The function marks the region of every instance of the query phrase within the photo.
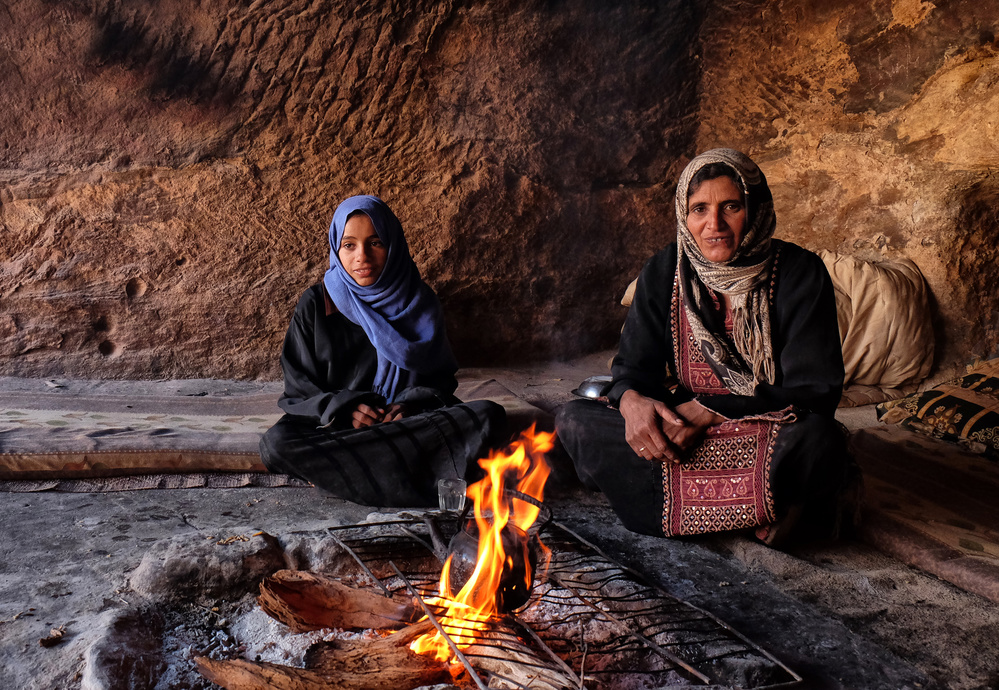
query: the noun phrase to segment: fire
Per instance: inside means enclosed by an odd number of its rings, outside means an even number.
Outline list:
[[[532,426],[504,452],[494,452],[478,462],[487,475],[467,489],[467,496],[473,501],[476,527],[479,535],[475,565],[470,577],[457,594],[452,593],[450,583],[454,552],[449,556],[442,570],[439,590],[441,598],[434,601],[447,607],[447,612],[439,620],[459,649],[473,644],[479,632],[485,630],[487,621],[499,613],[503,591],[518,591],[522,594],[531,592],[534,574],[525,534],[538,517],[540,510],[537,506],[509,496],[504,490],[510,487],[541,501],[549,470],[542,456],[553,448],[554,434],[538,432]],[[453,655],[441,633],[436,632],[418,637],[410,646],[417,653],[433,655],[440,661],[446,661]],[[511,576],[515,578],[518,559],[524,564],[522,577],[510,584]],[[523,540],[511,539],[511,535],[524,535]]]

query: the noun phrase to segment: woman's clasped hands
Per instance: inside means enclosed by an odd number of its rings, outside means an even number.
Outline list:
[[[625,439],[636,454],[648,460],[670,461],[674,463],[683,462],[688,452],[700,443],[710,426],[722,423],[726,419],[711,411],[696,401],[690,401],[681,404],[672,409],[664,402],[644,396],[633,390],[628,390],[621,397],[619,408],[625,422]]]
[[[410,415],[404,404],[394,404],[387,407],[377,407],[362,403],[352,412],[352,424],[353,428],[358,429],[380,423],[397,421]]]

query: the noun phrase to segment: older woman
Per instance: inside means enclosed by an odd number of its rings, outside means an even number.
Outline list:
[[[697,156],[682,173],[676,193],[677,242],[651,258],[642,271],[612,367],[611,407],[580,400],[564,406],[557,418],[557,432],[583,483],[604,493],[626,526],[633,531],[670,536],[757,527],[757,536],[770,542],[803,511],[815,515],[829,509],[843,484],[847,466],[844,437],[833,417],[840,396],[844,374],[833,286],[819,257],[793,244],[772,238],[776,223],[771,193],[761,170],[746,155],[730,149],[716,149]]]
[[[281,359],[285,388],[278,405],[287,413],[262,438],[259,451],[268,470],[300,477],[335,495],[362,504],[384,506],[417,506],[437,503],[437,479],[464,478],[478,469],[475,461],[506,440],[504,408],[485,400],[463,404],[453,396],[457,366],[446,336],[440,303],[431,288],[423,282],[412,258],[400,222],[384,202],[374,196],[354,196],[338,206],[329,230],[330,264],[322,282],[309,288],[299,301],[285,339]]]

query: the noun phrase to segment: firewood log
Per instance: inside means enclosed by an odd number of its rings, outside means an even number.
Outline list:
[[[410,688],[452,681],[448,665],[437,661],[432,656],[417,654],[409,649],[410,643],[421,635],[434,632],[432,624],[425,620],[377,640],[342,640],[331,643],[319,643],[309,650],[306,656],[306,666],[314,669],[329,678],[349,679],[351,688],[359,690],[383,690],[387,688]]]
[[[326,678],[312,670],[244,660],[220,661],[198,656],[195,661],[199,671],[205,678],[227,690],[337,690],[345,686],[332,685]]]
[[[264,612],[298,632],[302,632],[327,628],[356,629],[397,629],[418,619],[417,609],[410,600],[403,598],[388,598],[372,591],[354,588],[330,577],[305,571],[282,570],[261,582],[258,602]]]
[[[453,678],[449,666],[428,656],[416,654],[409,649],[409,645],[416,637],[433,629],[429,621],[423,621],[396,633],[374,640],[355,640],[332,643],[319,643],[307,656],[305,669],[244,660],[218,661],[202,657],[196,659],[198,669],[206,678],[227,690],[361,690],[409,690],[420,686],[451,682]]]

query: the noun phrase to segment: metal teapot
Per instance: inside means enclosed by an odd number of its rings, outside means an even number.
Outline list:
[[[507,490],[506,494],[541,508],[538,518],[527,532],[510,521],[501,530],[500,538],[505,557],[500,582],[495,596],[498,612],[505,613],[513,611],[527,604],[533,590],[534,575],[538,560],[538,533],[552,518],[550,509],[532,497],[514,490]],[[452,593],[457,593],[472,576],[478,560],[479,530],[474,518],[466,519],[468,506],[461,517],[462,528],[453,536],[448,545],[448,552],[451,558],[448,583]]]

